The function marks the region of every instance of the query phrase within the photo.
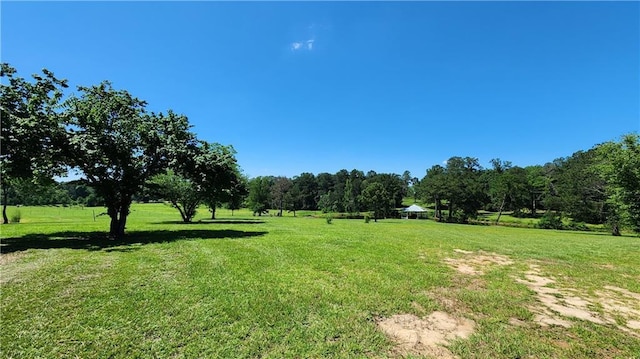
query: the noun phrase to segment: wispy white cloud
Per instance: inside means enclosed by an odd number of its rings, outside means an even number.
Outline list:
[[[295,52],[298,51],[312,51],[314,47],[314,45],[315,39],[311,38],[306,40],[300,41],[295,41],[290,44],[290,49]]]

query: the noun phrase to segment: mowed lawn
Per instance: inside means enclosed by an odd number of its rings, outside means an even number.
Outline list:
[[[605,233],[558,231],[502,227],[443,224],[427,220],[388,220],[366,223],[362,220],[334,220],[329,225],[324,218],[300,217],[254,217],[248,212],[219,211],[217,221],[205,220],[210,215],[203,209],[193,225],[178,223],[178,212],[161,204],[142,204],[133,206],[125,241],[115,242],[104,239],[109,219],[93,208],[20,207],[21,224],[2,225],[0,357],[7,358],[122,358],[139,357],[232,358],[265,357],[276,358],[367,357],[376,358],[423,355],[398,349],[398,341],[379,328],[380,320],[399,314],[412,314],[423,319],[436,310],[475,322],[471,336],[448,342],[448,351],[461,358],[640,358],[640,328],[635,329],[640,292],[640,239],[636,236],[611,237]],[[548,311],[571,325],[543,325],[536,318],[542,312],[539,293],[523,282],[533,269],[539,277],[552,278],[551,288],[560,303],[570,297],[579,297],[601,322],[558,313],[553,307]],[[622,305],[616,311],[600,301],[604,288],[614,288]],[[509,259],[503,263],[476,260],[493,257]],[[465,274],[459,270],[466,263],[476,271]]]

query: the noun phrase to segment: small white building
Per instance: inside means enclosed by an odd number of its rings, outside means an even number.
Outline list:
[[[403,214],[402,219],[407,219],[411,218],[416,219],[421,217],[420,214],[425,212],[426,214],[427,210],[415,204],[413,204],[403,210]]]

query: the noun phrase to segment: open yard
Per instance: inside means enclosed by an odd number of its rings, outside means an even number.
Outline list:
[[[442,224],[427,220],[384,220],[367,223],[361,220],[335,220],[329,225],[324,218],[298,217],[253,217],[251,213],[220,210],[216,221],[207,221],[207,210],[201,210],[195,224],[180,224],[178,212],[162,204],[134,205],[128,224],[126,241],[115,242],[104,239],[109,217],[98,215],[101,209],[20,207],[21,224],[2,225],[0,357],[7,358],[58,357],[103,358],[107,357],[318,358],[322,357],[547,358],[640,358],[640,238],[633,236],[613,237],[605,233],[558,231],[503,227]]]

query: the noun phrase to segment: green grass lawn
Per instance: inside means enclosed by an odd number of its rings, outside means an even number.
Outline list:
[[[462,358],[640,358],[640,330],[622,330],[614,323],[599,324],[567,316],[570,327],[538,325],[532,308],[539,305],[535,292],[517,280],[535,264],[542,275],[555,279],[554,286],[591,300],[590,309],[604,313],[607,307],[593,299],[604,287],[611,286],[640,294],[640,238],[632,236],[612,237],[604,233],[539,230],[523,228],[445,224],[427,220],[383,220],[367,223],[361,220],[334,220],[329,225],[323,217],[253,217],[250,212],[219,210],[217,221],[207,220],[209,213],[203,208],[193,224],[181,224],[176,210],[160,204],[134,205],[127,226],[128,238],[117,242],[103,238],[109,222],[108,216],[95,216],[104,210],[88,208],[20,207],[21,224],[2,225],[0,356],[4,358],[65,357],[97,358],[162,357],[276,358],[365,357],[382,358],[397,355],[394,341],[377,327],[378,319],[406,313],[424,317],[437,310],[473,320],[477,324],[471,338],[452,341],[448,350]],[[464,261],[474,255],[453,250],[504,255],[514,263],[507,265],[484,265],[482,274],[472,276],[459,273],[447,262],[447,258]],[[619,312],[615,319],[622,325],[630,318]]]

